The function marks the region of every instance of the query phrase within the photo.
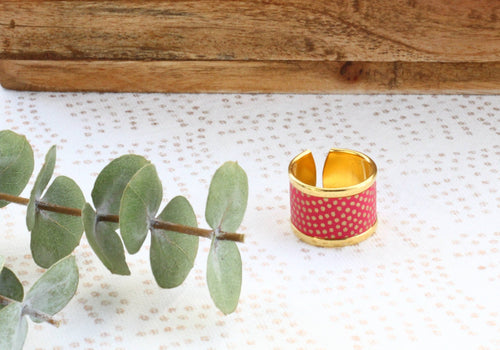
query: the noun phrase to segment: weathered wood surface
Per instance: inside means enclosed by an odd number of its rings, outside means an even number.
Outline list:
[[[148,62],[122,61],[51,61],[5,60],[0,62],[0,79],[6,88],[22,90],[77,91],[131,91],[154,92],[287,92],[318,93],[332,92],[357,93],[500,93],[500,62],[482,63],[454,63],[368,62],[274,61],[263,62],[233,61],[154,61]]]
[[[482,62],[500,60],[500,4],[498,0],[233,0],[116,0],[112,1],[94,0],[0,0],[0,59],[42,59],[167,60],[320,60],[343,61],[405,61]]]
[[[500,1],[494,0],[180,0],[0,0],[0,82],[4,87],[23,90],[185,92],[327,92],[500,93]]]

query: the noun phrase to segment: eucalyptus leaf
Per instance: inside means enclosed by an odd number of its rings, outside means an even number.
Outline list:
[[[0,273],[2,270],[5,262],[5,258],[4,257],[0,255]]]
[[[79,278],[79,273],[74,256],[67,256],[56,263],[42,275],[29,291],[26,296],[24,304],[31,309],[53,316],[68,304],[74,295],[77,289]],[[33,322],[40,322],[41,320],[32,317]]]
[[[92,193],[93,202],[97,213],[104,214],[119,215],[120,202],[124,189],[134,175],[144,166],[149,163],[144,157],[136,155],[124,155],[110,162],[100,173],[96,179]]]
[[[137,253],[141,247],[147,235],[151,220],[154,219],[161,203],[162,195],[162,185],[158,176],[155,168],[151,163],[143,167],[134,175],[125,188],[121,200],[119,215],[120,217],[120,231],[127,251],[131,254]]]
[[[87,203],[82,210],[82,217],[87,239],[90,245],[98,257],[101,261],[111,273],[121,275],[130,275],[130,271],[126,262],[123,245],[121,240],[115,229],[115,224],[109,223],[110,222],[97,221],[96,213],[89,203]]]
[[[83,219],[85,226],[86,236],[92,248],[101,261],[113,274],[126,275],[130,275],[130,271],[127,265],[125,257],[123,244],[119,236],[116,232],[118,224],[109,222],[105,222],[97,220],[97,215],[118,215],[120,207],[121,198],[127,185],[135,174],[143,167],[149,163],[144,157],[136,155],[124,155],[112,161],[101,171],[96,180],[92,192],[92,199],[97,211],[95,211],[88,205],[83,212]]]
[[[40,198],[43,192],[47,186],[53,174],[55,166],[56,158],[56,146],[52,146],[47,153],[45,158],[45,162],[42,167],[35,181],[34,186],[31,192],[30,199],[29,203],[27,207],[26,221],[28,230],[32,231],[35,225],[36,209],[36,203]]]
[[[199,237],[179,233],[171,231],[156,229],[152,229],[151,245],[150,250],[150,261],[154,277],[159,286],[163,288],[173,288],[179,286],[186,278],[194,264],[198,248]],[[187,199],[179,195],[171,200],[158,217],[158,219],[193,227],[197,227],[197,219],[192,207]]]
[[[31,233],[31,251],[35,262],[42,267],[47,268],[62,258],[70,254],[79,244],[83,231],[83,225],[81,217],[40,210],[35,212],[35,220],[33,229]],[[65,207],[76,208],[82,208],[85,203],[85,199],[78,185],[70,178],[64,176],[60,176],[55,179],[41,199],[41,201]]]
[[[5,350],[20,350],[22,349],[26,338],[28,327],[26,319],[23,315],[23,304],[15,302],[10,304],[0,311],[0,349]]]
[[[23,191],[31,176],[34,168],[34,158],[32,149],[25,137],[17,134],[9,130],[0,131],[0,192],[12,195],[17,196]],[[4,201],[0,201],[0,208],[6,206],[10,202]]]
[[[24,296],[24,290],[23,286],[15,274],[8,268],[4,267],[0,273],[0,295],[22,303]],[[0,310],[5,306],[0,305]]]
[[[217,170],[212,179],[210,184],[205,213],[206,221],[212,229],[227,232],[235,232],[240,225],[243,219],[247,204],[248,196],[248,181],[247,176],[243,169],[235,162],[226,162]]]
[[[236,309],[241,291],[242,279],[242,263],[240,254],[236,244],[231,241],[218,240],[214,236],[209,253],[207,267],[207,282],[211,297],[217,307],[225,314],[230,314]]]

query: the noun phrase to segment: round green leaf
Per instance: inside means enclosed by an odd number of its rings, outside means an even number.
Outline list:
[[[91,247],[101,261],[111,273],[121,275],[130,275],[130,271],[125,259],[124,248],[121,240],[115,229],[115,224],[101,221],[97,221],[96,213],[91,206],[87,202],[82,211],[82,217],[87,239]]]
[[[92,193],[92,197],[97,213],[94,212],[93,216],[106,215],[118,215],[119,213],[121,198],[125,188],[132,178],[141,168],[149,163],[145,158],[137,155],[125,155],[111,161],[101,172],[96,179]],[[118,224],[114,223],[104,222],[93,219],[87,218],[85,231],[89,243],[99,258],[110,271],[115,274],[126,275],[130,275],[130,271],[126,263],[123,244],[119,236],[116,232]],[[91,214],[90,209],[86,213]]]
[[[55,263],[51,268],[46,271],[32,287],[27,294],[24,304],[31,309],[42,312],[49,315],[54,315],[67,305],[74,295],[77,289],[79,278],[79,273],[74,256],[68,256]],[[41,322],[37,318],[31,318],[35,322]]]
[[[15,302],[10,304],[0,311],[0,349],[11,350],[20,350],[22,349],[26,338],[28,327],[26,319],[22,314],[23,310],[23,304]]]
[[[161,203],[162,195],[162,186],[155,168],[151,163],[141,168],[132,178],[125,188],[121,200],[119,215],[120,217],[120,231],[127,251],[131,254],[137,253],[142,245],[147,235],[151,220],[154,219]]]
[[[159,286],[163,288],[173,288],[179,286],[186,278],[194,264],[198,248],[199,237],[179,233],[171,231],[152,229],[151,245],[150,250],[150,261],[154,277]],[[197,219],[192,207],[186,198],[179,196],[172,199],[160,214],[158,219],[193,227],[197,227]]]
[[[124,155],[110,162],[100,173],[96,179],[92,193],[93,202],[97,212],[102,215],[104,214],[119,215],[120,202],[124,189],[134,175],[144,166],[149,163],[144,157],[136,155]]]
[[[240,225],[243,219],[247,204],[248,196],[248,181],[247,176],[243,169],[235,162],[226,162],[215,173],[211,181],[206,207],[205,217],[207,222],[212,229],[227,232],[235,232]]]
[[[239,251],[235,242],[220,240],[214,237],[211,246],[208,258],[207,269],[207,282],[211,297],[217,307],[225,314],[230,314],[236,309],[241,291],[242,277],[242,263]]]
[[[24,297],[24,290],[23,286],[15,274],[8,268],[4,267],[0,273],[0,295],[1,295],[16,301],[22,302]],[[0,305],[0,309],[2,309],[4,305]]]
[[[40,210],[35,212],[35,221],[33,229],[31,233],[31,249],[33,258],[38,265],[42,267],[47,268],[64,257],[72,253],[80,241],[83,231],[83,225],[81,217],[80,217]],[[70,178],[63,176],[59,176],[52,183],[41,200],[46,203],[54,204],[65,207],[76,208],[82,208],[85,203],[85,199],[78,185]]]
[[[27,209],[26,220],[27,226],[29,231],[33,230],[35,224],[36,208],[36,201],[39,200],[42,194],[49,182],[52,176],[55,167],[56,157],[56,146],[52,146],[49,150],[45,158],[45,162],[42,167],[35,181],[34,187],[31,192],[30,199]]]
[[[23,191],[31,176],[34,168],[34,158],[32,149],[25,137],[17,134],[9,130],[4,130],[0,132],[0,192],[16,196]],[[10,202],[4,201],[0,201],[0,208],[6,206]]]

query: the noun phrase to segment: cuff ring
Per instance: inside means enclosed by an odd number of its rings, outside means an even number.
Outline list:
[[[376,201],[376,181],[377,167],[373,160],[363,153],[346,149],[331,149],[325,161],[322,175],[323,187],[316,187],[316,166],[311,151],[307,150],[296,156],[289,164],[291,225],[296,236],[307,243],[323,247],[338,247],[356,244],[368,238],[375,232],[377,224]]]

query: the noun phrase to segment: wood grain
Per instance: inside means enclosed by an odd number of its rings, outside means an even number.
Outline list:
[[[202,92],[318,92],[461,93],[498,93],[500,89],[500,3],[495,0],[189,0],[0,0],[0,83],[6,88],[26,90],[80,91]]]
[[[332,61],[477,62],[500,61],[500,6],[498,0],[247,0],[120,0],[111,1],[95,0],[0,0],[0,59],[71,60],[214,60],[221,61],[262,60],[266,61],[281,60]]]
[[[0,80],[6,88],[21,90],[151,92],[255,92],[354,93],[500,93],[500,62],[478,63],[386,62],[339,62],[317,61],[169,61],[138,62],[134,61],[90,61],[1,60],[0,65]]]

